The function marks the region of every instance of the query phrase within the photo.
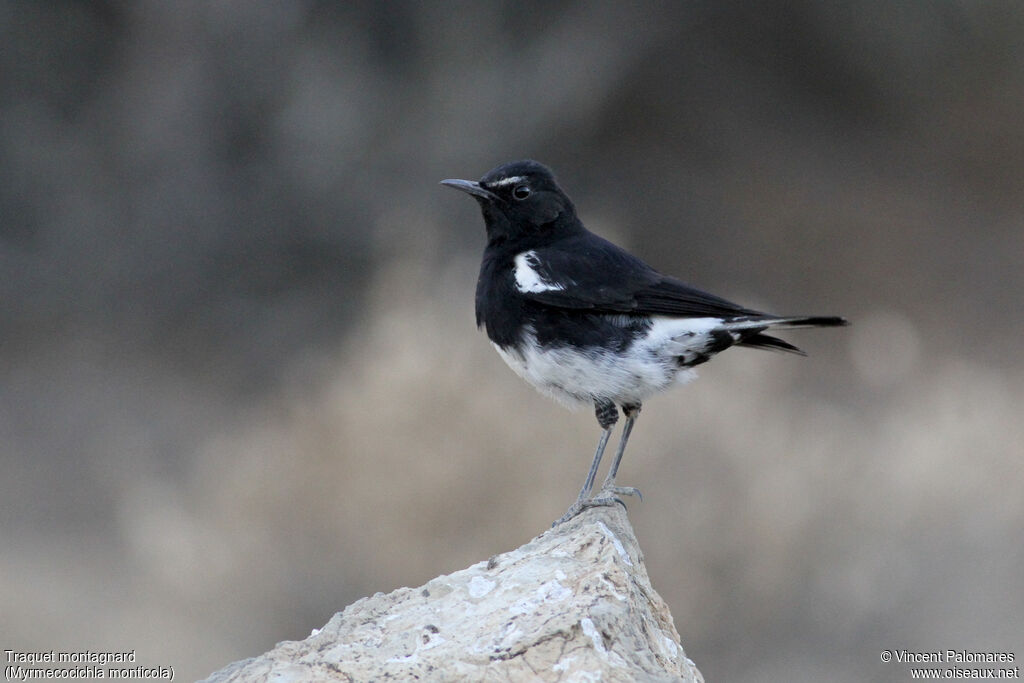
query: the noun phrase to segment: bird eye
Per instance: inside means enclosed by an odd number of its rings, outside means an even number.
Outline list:
[[[518,200],[523,200],[530,196],[531,190],[529,186],[525,185],[517,185],[513,190],[513,197]]]

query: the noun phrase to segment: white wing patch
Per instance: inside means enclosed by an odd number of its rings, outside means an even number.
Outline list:
[[[517,289],[523,293],[538,293],[550,291],[560,291],[565,289],[564,285],[556,282],[552,282],[542,277],[535,269],[539,263],[535,251],[527,251],[517,255],[514,260],[514,276]]]

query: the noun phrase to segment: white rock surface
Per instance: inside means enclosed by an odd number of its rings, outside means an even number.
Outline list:
[[[266,654],[230,665],[206,679],[207,683],[412,680],[437,681],[703,681],[701,674],[685,654],[667,607],[651,586],[633,531],[621,506],[591,509],[514,550],[454,573],[437,577],[420,588],[402,588],[385,595],[381,593],[356,601],[303,641],[285,641]]]

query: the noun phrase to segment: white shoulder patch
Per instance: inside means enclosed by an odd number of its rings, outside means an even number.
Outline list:
[[[547,281],[534,269],[538,263],[535,252],[527,251],[517,255],[514,260],[515,265],[514,274],[517,289],[523,293],[539,293],[549,291],[559,291],[564,290],[564,286],[558,283]]]

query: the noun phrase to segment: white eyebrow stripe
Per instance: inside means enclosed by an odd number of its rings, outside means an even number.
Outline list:
[[[495,181],[487,183],[485,184],[494,187],[498,187],[520,182],[526,179],[522,176],[514,176],[505,178]]]

